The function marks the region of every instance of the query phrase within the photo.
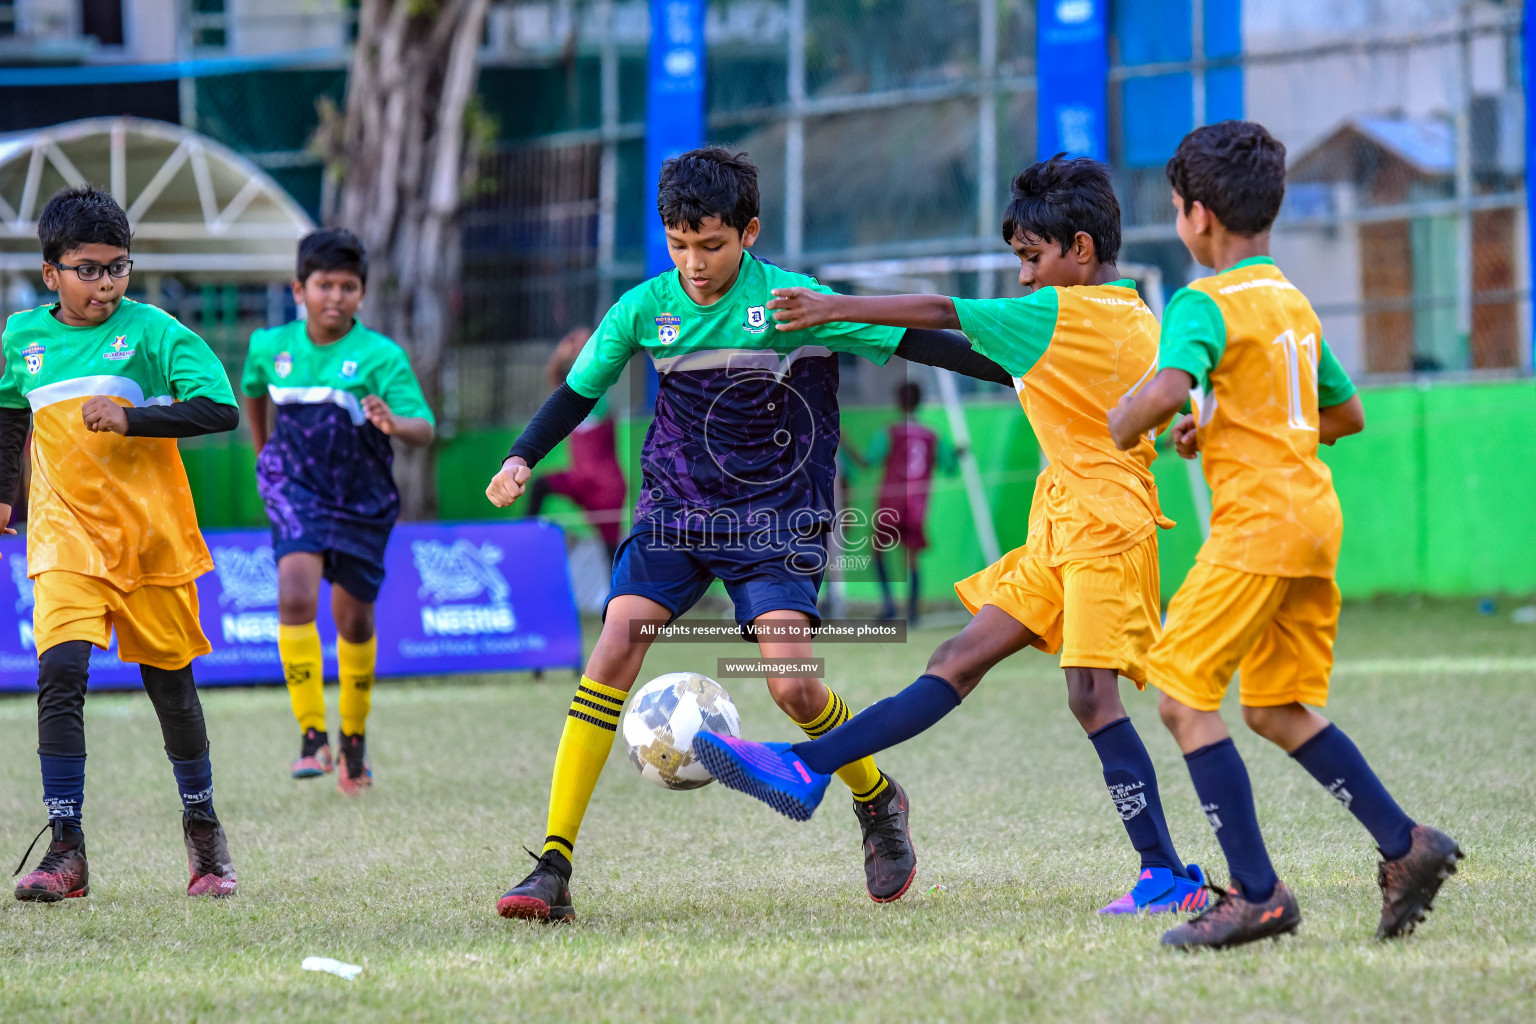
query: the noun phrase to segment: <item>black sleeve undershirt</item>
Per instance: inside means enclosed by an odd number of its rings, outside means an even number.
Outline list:
[[[521,457],[531,468],[580,425],[596,406],[598,399],[581,396],[566,383],[562,383],[543,404],[528,425],[515,441],[505,458]]]
[[[953,371],[962,375],[1012,388],[1014,379],[1003,367],[975,350],[964,335],[953,331],[924,329],[907,329],[894,353],[910,361]]]
[[[205,395],[168,405],[125,408],[128,423],[127,436],[145,437],[183,438],[234,430],[239,424],[238,407],[217,402]]]
[[[22,473],[22,458],[26,436],[30,426],[30,409],[0,408],[0,504],[15,505],[19,499]]]

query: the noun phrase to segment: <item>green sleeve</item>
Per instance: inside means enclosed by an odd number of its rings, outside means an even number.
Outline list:
[[[267,363],[263,341],[266,332],[258,332],[252,333],[241,378],[241,391],[245,396],[258,397],[266,396],[268,384],[265,371]]]
[[[22,361],[17,352],[17,347],[8,343],[7,339],[13,337],[16,332],[7,329],[0,337],[0,407],[9,408],[29,408],[30,404],[18,386],[19,373],[17,369]],[[8,318],[6,328],[11,326]]]
[[[388,404],[393,415],[424,419],[435,426],[435,417],[423,394],[422,390],[405,351],[396,345],[384,366],[379,381],[379,395]]]
[[[616,383],[630,359],[641,347],[632,314],[627,304],[622,299],[608,310],[596,330],[583,347],[564,382],[585,398],[599,398]]]
[[[1318,408],[1325,408],[1344,403],[1356,394],[1356,387],[1327,344],[1325,339],[1321,344],[1317,373]]]
[[[1026,376],[1044,354],[1054,336],[1058,312],[1058,297],[1055,287],[1045,287],[1023,297],[992,299],[953,299],[954,304],[964,333],[979,352],[997,362],[1012,376],[1020,378]]]
[[[878,365],[885,365],[896,350],[905,332],[903,328],[884,325],[847,322],[834,322],[817,326],[800,333],[811,334],[834,352],[847,353],[868,359]],[[801,285],[825,294],[835,294],[834,290],[819,283],[809,283]],[[792,340],[797,336],[792,333],[784,336]]]
[[[936,455],[937,469],[946,476],[953,476],[959,470],[958,450],[948,436],[940,435]]]
[[[181,402],[197,397],[207,397],[220,404],[235,405],[236,401],[226,372],[222,364],[202,338],[179,322],[168,317],[166,328],[159,341],[158,362],[173,399]]]
[[[871,442],[866,455],[866,461],[872,466],[880,466],[887,457],[890,449],[889,430],[883,429],[875,435]]]
[[[1209,374],[1219,363],[1224,353],[1227,335],[1224,319],[1215,301],[1202,292],[1187,287],[1177,291],[1167,304],[1161,324],[1158,369],[1181,369],[1191,375],[1202,390],[1209,390]]]

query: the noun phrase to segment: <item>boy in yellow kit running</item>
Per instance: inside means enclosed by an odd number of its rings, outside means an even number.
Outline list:
[[[1181,455],[1199,449],[1213,494],[1210,537],[1168,610],[1165,632],[1150,654],[1150,679],[1162,692],[1159,711],[1183,751],[1203,808],[1228,861],[1232,884],[1204,914],[1165,933],[1163,944],[1183,948],[1225,948],[1296,930],[1301,916],[1293,893],[1274,873],[1259,828],[1247,772],[1218,711],[1232,674],[1240,668],[1243,717],[1249,727],[1290,754],[1368,828],[1382,855],[1378,880],[1384,898],[1377,938],[1411,933],[1462,854],[1452,837],[1412,821],[1395,803],[1348,736],[1311,709],[1326,704],[1340,599],[1334,577],[1343,523],[1330,472],[1316,448],[1363,429],[1365,418],[1353,385],[1327,347],[1316,312],[1268,256],[1269,230],[1284,196],[1285,148],[1258,124],[1230,120],[1196,129],[1183,140],[1167,167],[1180,237],[1198,263],[1222,272],[1193,282],[1170,300],[1162,324],[1158,375],[1145,389],[1127,397],[1109,418],[1110,435],[1123,451],[1141,444],[1142,435],[1192,398],[1196,413],[1178,426]]]
[[[198,527],[190,488],[174,439],[235,429],[239,416],[224,368],[201,339],[161,309],[124,298],[132,266],[128,218],[111,196],[84,185],[55,195],[38,218],[45,283],[60,301],[11,316],[4,332],[5,371],[0,376],[0,530],[10,518],[29,410],[34,420],[27,567],[34,584],[34,635],[39,658],[38,750],[52,839],[41,861],[15,888],[18,900],[48,902],[89,895],[89,875],[81,826],[86,748],[83,717],[90,647],[106,648],[115,632],[119,659],[140,664],[144,688],[154,706],[183,805],[183,831],[190,872],[188,895],[230,896],[237,884],[222,826],[215,813],[207,734],[190,662],[211,649],[198,623],[197,578],[213,566]]]

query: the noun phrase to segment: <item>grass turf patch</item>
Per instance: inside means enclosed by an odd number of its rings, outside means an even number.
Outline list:
[[[0,1020],[354,1020],[937,1020],[1530,1019],[1536,1012],[1536,758],[1529,673],[1510,668],[1536,656],[1536,630],[1454,604],[1391,602],[1346,607],[1330,716],[1351,734],[1411,815],[1451,831],[1470,854],[1417,936],[1384,946],[1370,941],[1379,907],[1370,841],[1360,826],[1285,755],[1237,727],[1275,863],[1302,903],[1300,936],[1221,954],[1179,955],[1157,946],[1172,917],[1100,919],[1093,911],[1133,883],[1136,865],[1088,744],[1065,708],[1065,686],[1053,660],[1029,651],[1004,665],[934,731],[877,759],[910,791],[920,877],[901,902],[877,907],[864,894],[857,824],[838,782],[813,821],[800,826],[722,787],[672,794],[643,783],[617,745],[580,836],[575,858],[576,925],[556,928],[498,919],[494,900],[533,864],[519,846],[539,847],[552,757],[575,680],[568,676],[378,684],[369,735],[377,788],[358,801],[339,796],[333,778],[296,782],[286,776],[298,739],[283,689],[205,691],[220,808],[241,880],[240,895],[218,903],[188,900],[174,786],[151,708],[141,694],[89,697],[86,820],[93,896],[46,907],[6,902],[0,914]],[[0,701],[0,834],[18,855],[42,819],[31,699]],[[1125,700],[1156,761],[1174,838],[1183,856],[1226,876],[1173,742],[1158,724],[1153,696],[1126,687]],[[945,631],[918,631],[905,646],[823,645],[830,682],[856,709],[910,682]],[[749,738],[794,739],[798,733],[755,682],[730,683]],[[657,645],[644,675],[702,667],[745,646]],[[299,970],[305,955],[331,956],[365,966],[356,982]]]

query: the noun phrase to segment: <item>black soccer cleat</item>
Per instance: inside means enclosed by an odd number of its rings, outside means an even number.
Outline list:
[[[220,898],[235,895],[238,883],[236,873],[233,867],[226,834],[212,809],[187,808],[183,812],[184,844],[188,859],[189,881],[186,894],[193,897],[205,896]]]
[[[854,809],[862,830],[867,890],[872,900],[879,903],[893,902],[906,893],[916,875],[916,857],[908,827],[909,805],[907,795],[895,779],[886,775],[886,789],[869,802],[854,801]]]
[[[1175,927],[1164,934],[1161,941],[1164,946],[1188,950],[1203,949],[1224,949],[1295,932],[1302,918],[1293,892],[1282,882],[1278,882],[1270,898],[1262,903],[1253,902],[1244,897],[1240,886],[1234,881],[1229,892],[1212,887],[1216,898],[1210,907],[1198,916]]]
[[[1417,825],[1412,828],[1410,850],[1395,860],[1379,862],[1378,882],[1384,900],[1376,938],[1382,940],[1411,934],[1432,908],[1432,902],[1444,881],[1458,870],[1457,862],[1465,856],[1454,839],[1441,831],[1428,826]]]
[[[70,828],[64,819],[54,819],[33,840],[17,869],[19,873],[36,842],[51,826],[52,834],[50,843],[36,868],[25,876],[15,887],[16,900],[32,902],[54,902],[69,898],[89,896],[89,872],[83,836],[78,827]]]
[[[524,850],[537,861],[536,867],[524,880],[505,893],[498,901],[497,910],[501,917],[538,919],[550,922],[564,922],[574,920],[575,916],[569,885],[572,867],[567,857],[554,849],[540,856]]]

